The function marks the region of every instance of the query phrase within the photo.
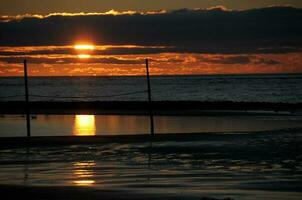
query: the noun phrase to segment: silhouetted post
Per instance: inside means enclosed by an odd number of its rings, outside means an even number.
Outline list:
[[[150,78],[149,74],[149,70],[148,59],[144,60],[146,61],[146,69],[147,77],[148,93],[148,98],[149,106],[150,122],[150,134],[153,135],[154,135],[154,127],[153,112],[152,104],[151,93]]]
[[[30,129],[30,120],[29,105],[28,88],[28,84],[27,67],[27,62],[25,58],[24,63],[24,76],[25,88],[25,92],[26,108],[26,119],[27,133],[27,137],[30,137],[31,136]]]

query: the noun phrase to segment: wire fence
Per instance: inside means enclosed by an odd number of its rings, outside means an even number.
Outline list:
[[[124,93],[121,93],[109,95],[105,95],[91,96],[60,96],[44,95],[30,94],[29,97],[49,98],[58,99],[91,99],[104,98],[108,98],[124,96],[132,95],[137,94],[143,93],[147,93],[147,90],[140,90],[136,91]],[[0,96],[0,99],[7,99],[19,97],[25,97],[25,95],[11,95],[9,96]]]
[[[20,97],[25,97],[25,95],[13,95],[9,96],[0,96],[0,99],[5,98],[3,99],[7,98],[11,98]]]

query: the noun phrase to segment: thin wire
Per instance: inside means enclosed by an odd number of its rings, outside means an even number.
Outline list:
[[[123,93],[111,95],[94,96],[58,96],[42,95],[37,95],[33,94],[28,96],[34,97],[49,98],[63,98],[67,99],[70,98],[74,99],[87,98],[98,98],[111,97],[124,96],[129,95],[142,93],[146,93],[148,91],[146,90],[141,90],[143,91],[138,91],[126,93]],[[11,96],[0,96],[0,98],[10,98],[19,97],[23,97],[26,95],[13,95]]]
[[[0,96],[0,98],[9,98],[20,97],[24,97],[26,95],[13,95],[11,96]]]
[[[51,98],[56,98],[73,99],[78,99],[93,98],[97,98],[112,97],[123,96],[135,94],[141,93],[145,93],[148,91],[144,90],[142,91],[138,91],[126,93],[122,93],[113,95],[109,95],[95,96],[56,96],[40,95],[28,95],[32,97]]]

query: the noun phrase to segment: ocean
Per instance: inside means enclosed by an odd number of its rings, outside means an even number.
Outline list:
[[[151,76],[152,99],[156,101],[207,101],[214,102],[221,101],[244,102],[272,102],[295,103],[302,103],[302,74],[280,74],[276,75],[212,75],[178,76]],[[29,77],[29,87],[30,101],[147,101],[147,91],[146,78],[141,76],[125,76],[123,77]],[[24,81],[22,77],[0,77],[0,101],[20,101],[24,100]]]

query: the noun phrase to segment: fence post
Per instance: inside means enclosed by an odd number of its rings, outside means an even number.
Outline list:
[[[146,70],[147,78],[148,94],[148,101],[149,107],[150,123],[150,133],[153,137],[154,133],[154,128],[153,111],[152,105],[151,92],[150,79],[149,72],[149,68],[148,59],[144,60],[146,61]]]
[[[31,137],[30,120],[30,116],[29,103],[28,88],[28,84],[27,67],[27,62],[25,58],[24,60],[24,75],[25,91],[26,109],[26,119],[27,133],[27,137]]]

